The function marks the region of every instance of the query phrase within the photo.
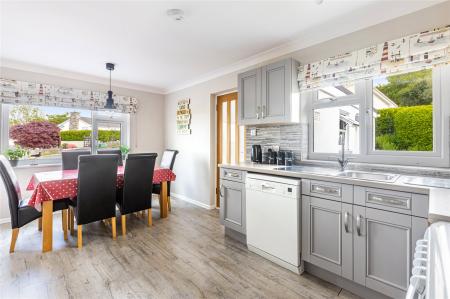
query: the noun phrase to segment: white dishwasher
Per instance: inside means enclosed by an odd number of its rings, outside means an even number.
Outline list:
[[[300,251],[301,245],[301,205],[300,201],[301,191],[301,187],[300,180],[287,178],[249,173],[246,178],[246,232],[248,249],[288,269],[297,273],[303,273],[303,264]]]

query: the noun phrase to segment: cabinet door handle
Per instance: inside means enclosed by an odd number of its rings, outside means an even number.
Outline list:
[[[258,120],[260,118],[259,113],[260,115],[260,106],[257,106],[257,111],[256,116]]]
[[[222,190],[223,190],[223,185],[221,185],[219,189],[219,195],[220,197],[224,197]]]
[[[362,216],[360,215],[358,215],[356,219],[356,223],[357,233],[358,236],[361,236],[361,220]]]
[[[262,117],[263,118],[265,118],[265,113],[266,107],[264,104],[262,107],[262,113],[261,111]]]
[[[347,212],[345,212],[344,215],[344,224],[345,232],[348,233],[349,233],[349,229],[348,224],[349,213]]]

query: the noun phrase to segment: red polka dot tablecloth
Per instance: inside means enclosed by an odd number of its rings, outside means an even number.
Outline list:
[[[28,205],[32,206],[41,211],[41,203],[44,201],[55,200],[59,200],[67,198],[75,198],[77,194],[78,170],[62,170],[60,171],[56,171],[35,173],[32,177],[27,187],[28,191],[34,191],[28,202]],[[169,169],[163,168],[154,168],[153,184],[158,184],[164,181],[173,181],[176,179],[176,175]],[[119,187],[123,186],[123,180],[124,166],[119,166],[117,174],[117,186]]]

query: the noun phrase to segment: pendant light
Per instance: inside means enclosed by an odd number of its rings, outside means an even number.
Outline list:
[[[113,94],[111,84],[111,73],[114,69],[115,65],[112,63],[106,63],[106,69],[109,70],[110,74],[110,88],[108,92],[108,96],[106,100],[106,104],[104,108],[107,109],[116,109],[116,107],[114,104]]]

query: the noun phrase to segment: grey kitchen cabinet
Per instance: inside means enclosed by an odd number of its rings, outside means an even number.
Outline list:
[[[259,121],[261,113],[261,68],[257,68],[238,75],[238,86],[239,94],[238,98],[239,106],[239,120],[241,125],[255,123]]]
[[[238,75],[239,107],[239,123],[242,125],[251,125],[275,123],[288,123],[300,121],[300,98],[298,89],[297,74],[297,70],[299,63],[292,59],[284,59],[284,60],[273,63]]]
[[[372,208],[354,205],[354,215],[355,219],[353,227],[354,231],[354,280],[358,283],[394,298],[404,298],[407,290],[411,273],[412,254],[414,253],[415,236],[422,235],[426,228],[426,223],[423,218],[416,217]]]
[[[349,279],[353,279],[353,252],[352,231],[352,205],[336,201],[307,196],[302,196],[302,229],[303,235],[302,246],[302,254],[304,260],[338,275]]]
[[[422,237],[427,227],[426,212],[429,198],[425,195],[383,189],[379,189],[303,179],[302,184],[302,256],[305,261],[388,296],[395,298],[405,298],[411,272],[415,242]]]
[[[246,206],[245,197],[245,184],[240,182],[235,181],[226,179],[220,179],[220,220],[222,224],[226,227],[238,232],[244,235],[246,234],[246,227],[245,210]]]

